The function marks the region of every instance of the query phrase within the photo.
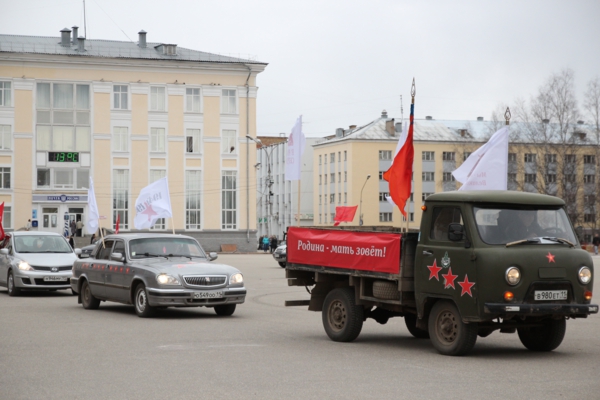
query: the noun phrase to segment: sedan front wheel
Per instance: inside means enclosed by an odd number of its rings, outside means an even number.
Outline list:
[[[8,273],[7,285],[8,293],[11,297],[17,296],[21,293],[19,288],[15,286],[15,282],[12,270]]]
[[[136,287],[134,299],[135,310],[137,315],[142,318],[146,318],[154,316],[156,309],[148,304],[148,295],[144,284],[140,284]]]

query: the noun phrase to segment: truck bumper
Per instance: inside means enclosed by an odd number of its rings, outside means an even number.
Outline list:
[[[484,310],[486,314],[499,314],[516,315],[533,316],[556,315],[586,315],[598,313],[599,308],[598,305],[570,304],[517,304],[495,303],[484,303]]]

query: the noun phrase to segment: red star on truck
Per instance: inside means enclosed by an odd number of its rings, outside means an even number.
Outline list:
[[[548,258],[548,262],[550,263],[551,262],[555,262],[555,255],[554,255],[549,252],[547,256],[545,257]]]
[[[461,294],[461,298],[465,293],[472,297],[471,289],[475,284],[475,282],[469,282],[467,273],[466,275],[465,273],[465,278],[463,282],[458,282],[462,289]]]
[[[450,266],[448,273],[444,275],[443,273],[442,277],[444,278],[444,288],[447,288],[452,287],[454,290],[455,288],[455,284],[454,282],[458,275],[454,275],[453,276],[452,271]]]
[[[439,272],[440,272],[442,268],[437,266],[436,260],[434,259],[433,265],[426,267],[428,268],[430,272],[429,279],[430,280],[434,278],[439,281]]]

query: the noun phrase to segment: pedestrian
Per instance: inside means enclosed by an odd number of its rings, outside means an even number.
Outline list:
[[[75,220],[71,220],[70,225],[71,234],[72,236],[76,235],[76,224]]]
[[[269,246],[270,241],[268,236],[266,234],[263,238],[263,250],[266,254],[267,250],[268,252]]]
[[[95,233],[93,233],[90,240],[90,244],[94,244],[96,236]]]
[[[29,219],[26,225],[26,231],[30,231],[31,227],[31,219]]]
[[[77,236],[80,237],[82,237],[82,229],[84,225],[83,224],[80,218],[79,218],[76,223]]]
[[[261,250],[263,245],[263,241],[264,235],[262,236],[260,236],[258,240],[258,246],[257,250]]]
[[[270,247],[271,251],[269,252],[273,253],[277,247],[278,243],[277,237],[274,234],[271,238],[270,243]]]
[[[71,236],[73,235],[69,236],[69,243],[73,250],[75,247],[75,245],[73,236]]]
[[[596,233],[593,239],[592,244],[593,244],[595,256],[599,254],[598,249],[600,245],[600,237],[598,233]]]

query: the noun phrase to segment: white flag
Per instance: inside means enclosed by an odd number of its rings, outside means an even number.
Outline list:
[[[134,220],[134,225],[136,229],[144,229],[151,228],[159,218],[172,217],[172,212],[167,177],[158,180],[142,189],[135,203],[136,213]]]
[[[482,146],[470,155],[461,166],[452,173],[457,181],[463,184],[459,190],[507,190],[508,151],[509,137],[509,130],[507,125],[496,132],[489,140],[486,144]]]
[[[305,137],[302,131],[302,115],[297,120],[288,139],[285,163],[285,179],[290,181],[299,180],[301,179],[302,156],[304,151],[305,143]]]
[[[88,209],[86,222],[85,227],[88,234],[93,234],[97,231],[99,223],[99,213],[95,197],[94,185],[93,184],[93,180],[90,176],[89,180],[88,197]]]

